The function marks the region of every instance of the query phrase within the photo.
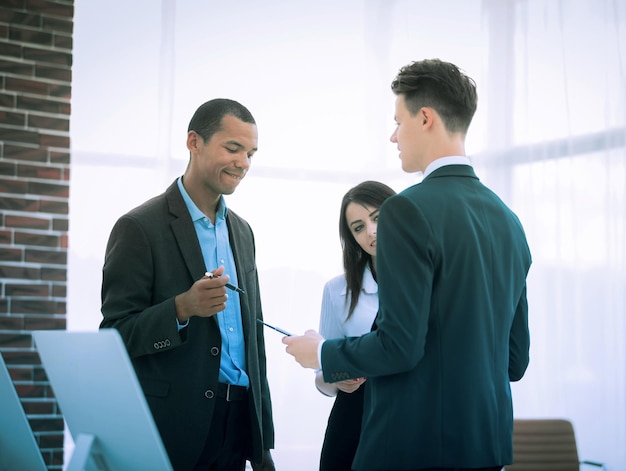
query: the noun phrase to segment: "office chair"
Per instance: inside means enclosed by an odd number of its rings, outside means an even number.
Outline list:
[[[582,464],[607,470],[603,463],[592,461],[579,461],[575,434],[573,426],[569,420],[557,419],[515,419],[513,438],[514,464],[505,467],[505,471],[579,471]]]

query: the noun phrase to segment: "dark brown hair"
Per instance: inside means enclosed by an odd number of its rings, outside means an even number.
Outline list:
[[[346,208],[351,203],[355,203],[380,208],[386,199],[396,194],[394,190],[382,183],[375,181],[364,181],[349,190],[342,199],[339,222],[339,232],[343,253],[343,264],[350,304],[346,321],[350,318],[357,304],[362,287],[363,275],[366,265],[370,265],[373,275],[376,276],[374,268],[371,263],[371,256],[362,249],[356,241],[348,225],[346,214]]]

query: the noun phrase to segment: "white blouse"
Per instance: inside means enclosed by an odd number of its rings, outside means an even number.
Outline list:
[[[364,272],[362,287],[357,304],[350,319],[346,321],[349,308],[350,298],[347,293],[347,286],[344,274],[334,277],[324,285],[319,331],[320,335],[326,339],[360,336],[370,331],[373,322],[378,310],[378,286],[369,268],[367,266]]]

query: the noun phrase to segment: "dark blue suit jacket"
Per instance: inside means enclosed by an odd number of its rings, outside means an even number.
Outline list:
[[[221,334],[215,317],[206,318],[192,317],[188,326],[179,332],[177,327],[174,297],[190,288],[193,283],[204,275],[206,269],[193,223],[176,182],[163,193],[120,218],[112,230],[107,247],[103,271],[102,300],[103,328],[117,328],[124,340],[173,466],[177,471],[190,469],[197,460],[206,440],[211,422],[221,354]],[[274,448],[274,434],[270,396],[266,373],[266,363],[263,330],[255,319],[262,318],[253,233],[248,224],[229,209],[227,219],[231,247],[234,254],[238,283],[247,293],[241,295],[242,322],[244,330],[247,372],[250,380],[250,415],[253,433],[250,453],[254,461],[261,461],[262,450]]]
[[[449,165],[436,170],[420,183],[387,200],[380,211],[377,242],[377,269],[380,305],[374,331],[359,338],[326,340],[322,348],[322,365],[326,382],[364,376],[368,378],[362,433],[354,465],[356,470],[413,469],[436,467],[467,468],[504,465],[512,463],[512,437],[513,417],[510,384],[523,376],[529,361],[529,340],[526,283],[531,257],[523,229],[517,217],[494,193],[481,184],[470,165]]]

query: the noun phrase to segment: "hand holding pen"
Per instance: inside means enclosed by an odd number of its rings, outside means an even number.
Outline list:
[[[231,284],[232,283],[227,282],[224,286],[229,289],[241,294],[245,294],[244,290]],[[216,278],[220,276],[221,275],[215,275],[211,272],[207,272],[206,271],[205,276],[209,278]]]
[[[223,276],[225,267],[221,266],[199,279],[185,292],[175,297],[175,306],[176,314],[179,324],[185,324],[192,317],[209,317],[223,311],[226,307],[226,303],[228,299],[227,287],[228,277]]]

